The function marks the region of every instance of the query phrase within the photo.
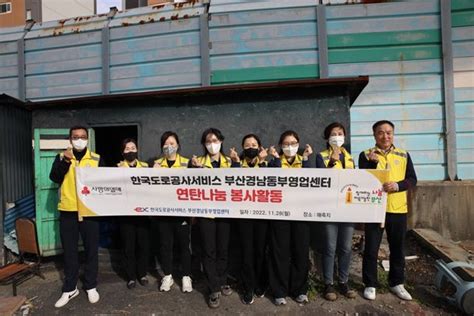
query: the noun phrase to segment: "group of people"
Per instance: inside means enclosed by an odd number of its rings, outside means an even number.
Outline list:
[[[159,287],[161,291],[169,291],[174,283],[173,252],[175,242],[180,253],[181,273],[181,288],[183,292],[192,292],[190,237],[191,224],[198,224],[202,248],[201,260],[209,289],[208,304],[211,308],[219,307],[222,296],[232,295],[233,291],[227,280],[228,254],[231,221],[237,221],[242,251],[241,280],[243,287],[241,299],[244,304],[252,304],[255,298],[270,294],[276,305],[285,305],[289,296],[302,305],[307,302],[310,236],[310,222],[277,220],[173,217],[163,216],[158,219],[160,261],[164,274]],[[392,292],[402,299],[411,301],[411,297],[404,287],[404,244],[407,221],[407,190],[416,185],[417,179],[411,158],[407,151],[394,146],[394,123],[384,120],[375,123],[372,128],[376,146],[360,153],[358,167],[368,169],[383,169],[389,171],[389,181],[383,184],[384,191],[388,193],[385,224],[365,224],[365,245],[363,259],[364,298],[375,301],[377,282],[377,258],[383,231],[387,233],[390,251],[389,285]],[[57,155],[53,164],[50,179],[60,185],[59,211],[61,241],[64,251],[64,283],[61,296],[54,306],[62,307],[79,294],[77,287],[79,270],[78,255],[78,241],[80,233],[83,241],[86,259],[83,285],[92,304],[100,301],[97,289],[99,226],[95,219],[78,217],[74,167],[100,167],[104,165],[101,157],[87,149],[88,133],[86,127],[71,127],[69,136],[72,147]],[[257,134],[249,134],[243,137],[241,154],[231,147],[228,156],[224,151],[224,137],[220,130],[210,127],[204,131],[201,138],[203,154],[189,159],[180,155],[180,142],[177,133],[169,131],[162,135],[160,145],[161,155],[153,164],[153,168],[308,168],[310,157],[314,152],[308,143],[302,148],[298,134],[290,129],[281,134],[277,147],[264,148]],[[357,293],[348,285],[354,223],[324,223],[324,244],[322,256],[322,273],[325,286],[323,295],[327,300],[335,301],[339,294],[353,299]],[[148,284],[147,273],[149,242],[148,220],[139,216],[123,217],[120,224],[128,289],[136,288],[136,281],[142,285]],[[327,147],[316,155],[316,168],[355,169],[354,159],[344,146],[346,131],[342,124],[336,122],[327,126],[323,132]],[[135,139],[124,139],[121,150],[123,159],[117,167],[130,168],[152,167],[138,159],[138,147]],[[334,279],[334,267],[337,262],[337,284]]]

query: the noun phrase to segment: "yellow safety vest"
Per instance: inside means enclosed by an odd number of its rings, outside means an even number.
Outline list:
[[[77,198],[76,186],[75,177],[75,167],[99,167],[100,156],[98,154],[94,153],[87,149],[86,153],[80,161],[77,161],[74,155],[71,161],[68,172],[67,172],[61,185],[59,191],[60,196],[59,197],[58,210],[63,211],[78,211]],[[63,158],[63,154],[61,154],[61,158]]]
[[[181,156],[178,154],[176,154],[176,158],[175,162],[172,166],[171,168],[186,168],[188,167],[189,159]],[[164,157],[162,157],[154,161],[155,164],[159,164],[161,167],[165,168],[169,168],[167,159]]]
[[[344,156],[344,164],[346,169],[354,169],[354,162],[352,157],[348,151],[345,148],[341,147],[340,149]],[[332,153],[333,155],[333,150],[331,146],[330,148],[321,152],[320,153],[323,159],[325,166],[327,167],[329,163]],[[336,161],[336,162],[332,168],[337,169],[343,169],[343,165],[341,161]]]
[[[302,168],[302,165],[303,159],[302,155],[297,154],[294,159],[293,163],[291,165],[283,154],[281,157],[281,168]]]
[[[213,168],[212,164],[211,163],[211,159],[209,155],[204,155],[206,156],[201,156],[197,158],[199,162],[203,165],[204,168]],[[230,158],[226,156],[221,154],[220,157],[220,168],[230,168],[232,164],[231,160]]]
[[[243,159],[241,161],[241,167],[244,168],[249,168],[250,166],[248,164],[247,160]],[[257,162],[256,163],[253,167],[254,168],[260,168],[259,164],[263,163],[261,162],[260,162],[259,158],[257,158]],[[266,165],[267,165],[267,162],[265,161],[262,162]]]
[[[145,162],[141,162],[143,161],[136,160],[136,164],[135,167],[138,168],[147,168],[148,166],[149,165]],[[130,167],[129,163],[125,160],[120,162],[117,164],[117,167],[128,168]]]
[[[393,146],[389,152],[385,153],[377,147],[364,151],[366,158],[373,149],[378,157],[377,169],[382,170],[389,170],[389,181],[398,182],[405,179],[408,159],[408,156],[406,151]],[[388,193],[387,198],[387,213],[408,213],[407,200],[407,191],[399,192]]]

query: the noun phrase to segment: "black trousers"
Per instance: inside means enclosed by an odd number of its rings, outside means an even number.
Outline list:
[[[242,264],[241,277],[244,289],[247,292],[253,292],[257,289],[262,290],[266,289],[268,280],[266,258],[268,225],[268,221],[264,220],[239,220],[238,222],[242,252]]]
[[[71,292],[76,288],[79,276],[79,260],[78,253],[79,233],[83,242],[85,253],[84,278],[83,286],[85,290],[93,289],[97,286],[98,266],[99,223],[95,220],[90,218],[83,218],[82,223],[78,219],[78,212],[60,211],[60,236],[64,253],[64,269],[65,277],[62,292]]]
[[[120,233],[122,238],[123,252],[123,260],[126,276],[129,281],[139,279],[146,276],[147,272],[150,247],[149,244],[149,218],[145,217],[136,217],[128,216],[120,218]]]
[[[214,219],[200,218],[199,223],[201,236],[202,250],[202,261],[208,284],[209,289],[211,293],[220,291],[220,287],[227,284],[228,254],[230,231],[230,223],[228,219]]]
[[[173,257],[174,241],[177,242],[179,249],[183,276],[191,276],[191,270],[190,229],[190,222],[186,218],[180,217],[161,217],[158,221],[158,226],[160,242],[160,248],[161,266],[166,276],[173,273]],[[182,225],[184,221],[186,224]]]
[[[390,256],[389,257],[390,264],[389,277],[389,286],[393,287],[404,282],[405,257],[404,250],[405,237],[407,229],[407,214],[402,214],[386,213],[385,228],[389,245]],[[377,223],[365,223],[365,246],[363,258],[363,281],[366,287],[378,287],[377,268],[378,253],[384,229]]]
[[[302,294],[306,294],[308,289],[309,254],[310,234],[309,223],[300,221],[285,221],[275,220],[270,222],[270,251],[269,274],[269,284],[272,293],[275,298],[290,296],[295,297]]]

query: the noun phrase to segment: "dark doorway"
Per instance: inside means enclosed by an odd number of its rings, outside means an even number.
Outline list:
[[[121,149],[122,141],[127,138],[132,138],[138,141],[137,137],[138,135],[138,129],[137,125],[125,125],[123,126],[116,126],[94,127],[95,134],[96,148],[96,152],[103,158],[105,163],[107,167],[114,167],[123,159],[121,153]]]
[[[138,141],[138,125],[123,125],[121,126],[106,126],[94,127],[96,151],[101,157],[107,167],[115,167],[123,158],[121,154],[121,145],[123,140],[127,138],[132,138]],[[100,219],[100,247],[116,249],[121,248],[121,241],[119,229],[121,217],[105,217]]]

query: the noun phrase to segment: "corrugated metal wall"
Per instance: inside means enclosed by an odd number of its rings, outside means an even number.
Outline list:
[[[354,155],[372,145],[371,124],[378,119],[390,119],[396,123],[396,144],[411,151],[420,180],[441,180],[447,177],[446,133],[443,74],[440,0],[344,5],[328,5],[321,11],[314,0],[247,1],[235,0],[212,0],[208,10],[205,4],[198,2],[176,5],[156,6],[90,18],[82,18],[36,25],[25,36],[26,98],[36,100],[200,86],[301,78],[316,78],[324,75],[326,68],[328,77],[371,76],[369,85],[355,103],[351,111],[351,142]],[[458,178],[474,180],[474,95],[474,0],[452,0],[452,26],[458,169]],[[23,96],[15,90],[15,38],[10,36],[21,30],[0,33],[0,67],[7,67],[9,72],[0,72],[0,87],[11,94]],[[322,62],[327,56],[328,64]]]
[[[211,76],[211,84],[222,84],[253,81],[251,82],[288,79],[319,78],[317,42],[317,25],[315,1],[299,1],[258,2],[240,3],[234,4],[228,1],[213,1],[209,11],[211,18],[209,24],[210,41],[212,45],[210,52]]]
[[[16,27],[14,28],[0,28],[0,94],[4,93],[17,98],[19,97],[18,62],[18,40],[23,37],[24,33],[23,27]]]
[[[65,98],[102,94],[102,83],[101,72],[102,66],[101,31],[108,23],[107,17],[99,16],[90,18],[80,18],[48,22],[35,24],[25,37],[26,98],[30,100]]]
[[[426,1],[422,2],[391,3],[337,7],[327,7],[329,61],[329,77],[364,75],[370,75],[370,83],[354,104],[351,110],[352,153],[358,153],[374,145],[371,127],[375,120],[388,119],[396,124],[396,145],[406,149],[410,152],[420,179],[427,180],[437,180],[446,178],[446,170],[443,111],[443,85],[441,51],[440,10],[438,1]]]
[[[117,13],[110,24],[110,93],[136,92],[141,91],[193,87],[201,86],[200,49],[200,31],[199,16],[204,13],[205,9],[201,4],[182,8],[158,6],[159,10],[152,10],[145,8]],[[155,21],[163,21],[160,23],[149,23]]]
[[[458,176],[462,179],[474,179],[474,1],[468,0],[460,0],[452,2],[452,30],[454,74],[454,91],[456,114],[456,132],[458,167]]]
[[[18,101],[0,94],[0,154],[2,181],[3,192],[0,192],[3,198],[3,203],[11,203],[17,200],[33,193],[33,168],[31,128],[31,113],[15,105]]]

